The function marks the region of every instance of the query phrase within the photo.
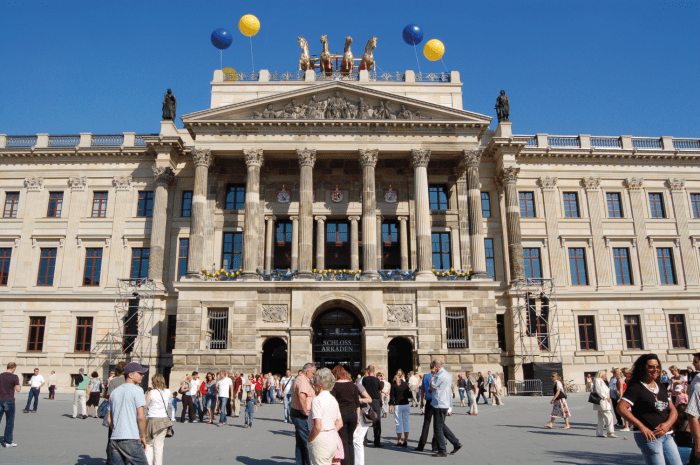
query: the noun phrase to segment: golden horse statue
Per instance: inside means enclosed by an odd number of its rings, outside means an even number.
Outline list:
[[[298,38],[299,45],[302,50],[299,61],[299,67],[301,71],[306,71],[313,68],[312,62],[310,54],[308,42],[300,35]]]
[[[369,39],[366,45],[364,53],[361,62],[359,66],[359,70],[366,70],[371,71],[374,66],[376,71],[376,65],[374,59],[372,51],[376,49],[377,43],[377,38],[378,37],[374,36]]]
[[[323,45],[323,50],[320,56],[319,63],[319,67],[321,72],[326,74],[326,76],[331,76],[333,68],[331,56],[328,43],[326,34],[322,35],[320,40]]]
[[[343,58],[341,64],[341,74],[346,75],[353,72],[354,64],[354,57],[351,50],[351,45],[353,41],[349,35],[346,39]]]

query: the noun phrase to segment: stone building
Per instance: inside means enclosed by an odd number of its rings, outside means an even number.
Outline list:
[[[224,368],[248,373],[298,368],[311,359],[321,367],[344,363],[355,373],[370,363],[392,373],[398,367],[426,372],[431,358],[443,358],[451,370],[505,371],[507,379],[522,379],[521,362],[562,360],[565,378],[583,382],[584,374],[604,367],[629,365],[641,352],[655,351],[664,363],[687,364],[699,344],[700,268],[700,184],[698,139],[528,135],[514,134],[509,121],[490,131],[491,117],[463,110],[459,72],[435,76],[412,73],[376,77],[368,73],[327,79],[312,72],[281,75],[265,71],[236,79],[215,71],[209,109],[182,116],[184,130],[164,120],[159,134],[0,136],[0,199],[4,208],[0,228],[0,354],[3,363],[16,359],[19,373],[55,369],[65,391],[80,366],[105,374],[116,355],[107,343],[124,320],[114,309],[118,279],[152,278],[157,288],[144,337],[150,337],[147,363],[177,381],[186,371]],[[519,322],[522,294],[513,284],[529,277],[555,280],[556,326],[544,340],[540,328],[524,330]]]

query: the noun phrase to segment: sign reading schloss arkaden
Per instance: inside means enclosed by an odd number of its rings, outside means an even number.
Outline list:
[[[355,348],[351,340],[324,340],[323,345],[322,352],[354,352]]]

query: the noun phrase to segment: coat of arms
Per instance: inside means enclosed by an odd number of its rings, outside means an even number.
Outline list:
[[[277,193],[277,201],[280,203],[289,203],[290,201],[290,193],[283,185],[282,189],[278,190]]]
[[[398,199],[397,192],[397,191],[392,189],[390,185],[389,189],[384,191],[384,201],[388,203],[396,203]]]
[[[344,198],[343,191],[339,189],[336,185],[336,189],[332,190],[332,195],[331,197],[332,201],[337,203],[343,201],[343,196]]]

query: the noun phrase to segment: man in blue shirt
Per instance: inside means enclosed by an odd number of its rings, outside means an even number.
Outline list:
[[[434,408],[434,435],[437,442],[438,452],[432,455],[435,457],[446,457],[446,439],[453,445],[454,449],[450,454],[455,454],[462,446],[459,441],[445,424],[445,420],[452,401],[452,377],[442,366],[442,362],[438,360],[433,360],[431,368],[431,372],[434,374],[431,381],[429,390],[433,396],[432,401],[432,405]]]
[[[146,420],[145,409],[146,403],[143,389],[139,386],[147,369],[137,363],[133,362],[126,365],[124,370],[125,382],[111,393],[109,401],[109,410],[107,416],[108,423],[112,429],[110,440],[110,454],[114,465],[122,465],[126,463],[133,465],[148,465],[145,453],[146,441]]]
[[[424,409],[424,419],[421,436],[420,437],[418,446],[413,450],[418,451],[423,451],[426,443],[430,428],[431,422],[433,417],[434,409],[431,404],[432,400],[432,394],[430,391],[430,383],[433,375],[432,364],[431,365],[431,371],[423,376],[420,388],[420,395],[421,399],[419,408]],[[432,451],[435,452],[437,451],[436,443],[434,434],[432,441]]]

